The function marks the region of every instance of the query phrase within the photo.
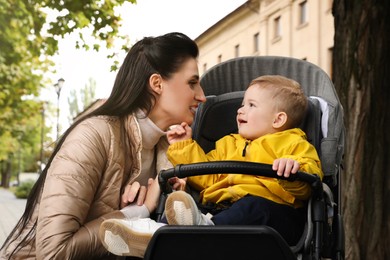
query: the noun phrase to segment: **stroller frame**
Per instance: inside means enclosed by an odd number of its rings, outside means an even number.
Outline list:
[[[251,80],[262,75],[282,75],[298,81],[309,101],[308,113],[301,127],[306,133],[310,142],[315,146],[321,159],[324,176],[322,182],[317,176],[300,172],[289,177],[288,181],[300,180],[309,183],[312,188],[312,195],[308,205],[308,217],[305,229],[298,244],[290,247],[275,230],[266,226],[164,226],[157,231],[152,238],[145,254],[145,259],[256,259],[256,253],[259,259],[344,259],[344,232],[341,214],[340,194],[341,190],[340,176],[344,147],[344,139],[343,110],[331,80],[322,69],[309,62],[293,58],[274,56],[252,56],[232,59],[214,66],[202,76],[201,83],[208,101],[199,107],[193,125],[193,137],[202,147],[207,152],[213,148],[215,142],[224,135],[237,131],[235,116],[237,109],[240,105],[246,88]],[[172,191],[167,179],[175,176],[180,178],[197,175],[219,173],[242,173],[284,179],[284,177],[277,176],[270,165],[256,163],[228,161],[182,165],[160,172],[159,180],[162,193],[156,213],[157,221],[162,216],[166,197]],[[169,245],[173,245],[176,249],[172,251]],[[211,249],[219,253],[212,253]],[[197,240],[202,245],[196,244]],[[219,115],[223,111],[223,116]]]

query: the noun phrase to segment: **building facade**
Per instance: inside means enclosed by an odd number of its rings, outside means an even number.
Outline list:
[[[249,56],[286,56],[306,60],[319,66],[331,77],[332,71],[332,53],[334,33],[334,24],[332,12],[332,0],[248,0],[232,12],[204,32],[195,39],[200,49],[199,64],[201,74],[216,64],[236,57]]]

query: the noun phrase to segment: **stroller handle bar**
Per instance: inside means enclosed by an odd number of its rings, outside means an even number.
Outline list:
[[[322,198],[323,187],[320,178],[316,175],[298,171],[296,174],[292,174],[287,178],[283,176],[278,176],[275,170],[272,169],[272,165],[252,162],[234,161],[214,161],[212,162],[208,162],[185,164],[180,164],[172,168],[161,171],[158,178],[160,187],[163,193],[168,193],[172,190],[168,184],[168,180],[173,177],[183,178],[192,176],[225,173],[255,175],[291,181],[297,181],[295,180],[303,181],[311,185],[313,193]]]

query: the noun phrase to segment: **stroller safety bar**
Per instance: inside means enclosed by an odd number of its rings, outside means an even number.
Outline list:
[[[173,177],[183,178],[193,176],[223,173],[255,175],[291,181],[303,181],[309,183],[312,187],[313,198],[322,199],[323,197],[323,186],[320,178],[316,175],[298,171],[296,174],[292,174],[287,178],[283,176],[278,176],[275,170],[272,169],[272,165],[252,162],[232,161],[215,161],[213,162],[207,162],[187,164],[182,164],[178,165],[173,168],[161,171],[158,178],[159,179],[159,183],[162,193],[156,212],[158,221],[161,217],[164,209],[164,205],[167,194],[172,191],[171,187],[168,183],[168,180]]]
[[[296,174],[292,174],[287,178],[283,176],[278,176],[272,168],[272,165],[252,162],[232,161],[213,161],[215,162],[210,162],[186,164],[182,164],[178,165],[173,168],[161,171],[159,175],[159,181],[162,192],[170,192],[169,186],[167,184],[168,179],[175,177],[182,178],[191,176],[224,173],[233,173],[255,175],[292,181],[298,180],[306,182],[312,185],[315,190],[321,194],[322,190],[322,186],[320,178],[316,175],[310,174],[303,172],[297,172]]]

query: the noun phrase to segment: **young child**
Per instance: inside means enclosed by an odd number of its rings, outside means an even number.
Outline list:
[[[307,107],[307,100],[298,83],[290,79],[280,76],[270,75],[256,78],[250,83],[243,100],[242,106],[238,109],[237,116],[238,134],[230,134],[217,141],[215,149],[206,154],[198,144],[191,138],[192,131],[188,124],[184,123],[170,130],[167,135],[170,146],[167,153],[169,159],[173,165],[212,161],[229,160],[257,162],[271,164],[278,175],[287,177],[298,170],[323,176],[320,161],[316,150],[306,139],[305,133],[298,127],[304,118]],[[166,202],[165,211],[167,222],[172,225],[269,225],[279,232],[290,245],[295,244],[302,233],[305,221],[305,212],[304,207],[311,194],[310,186],[306,183],[298,181],[291,182],[267,177],[239,174],[214,174],[210,175],[187,177],[187,184],[200,192],[200,203],[196,203],[191,195],[183,191],[176,191],[169,195]],[[156,227],[144,232],[130,228],[138,222],[145,222],[144,218],[132,222],[127,228],[127,232],[132,233],[132,241],[128,241],[128,247],[141,236],[151,237],[159,226],[147,224]]]
[[[242,105],[238,110],[237,116],[238,134],[230,134],[217,141],[215,149],[206,154],[198,144],[191,138],[192,132],[190,127],[184,123],[168,132],[168,140],[171,144],[167,153],[172,165],[212,161],[228,160],[247,161],[272,164],[278,175],[287,177],[298,170],[322,176],[320,161],[316,150],[306,139],[305,133],[298,128],[305,115],[307,107],[307,100],[299,84],[293,80],[280,76],[269,75],[257,78],[252,81],[246,91]],[[275,229],[291,244],[295,243],[301,235],[305,221],[305,212],[303,208],[310,195],[310,188],[309,184],[297,181],[293,182],[264,177],[241,174],[214,174],[187,178],[187,184],[200,192],[201,203],[198,205],[202,212],[212,214],[211,218],[199,213],[197,205],[189,194],[184,192],[174,192],[167,199],[165,213],[169,224],[182,225],[268,225]]]

